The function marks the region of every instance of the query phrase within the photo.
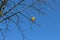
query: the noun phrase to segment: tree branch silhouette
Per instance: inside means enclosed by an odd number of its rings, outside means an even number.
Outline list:
[[[39,15],[42,14],[42,15],[47,15],[45,14],[46,13],[41,10],[41,7],[38,7],[36,5],[42,5],[43,4],[49,7],[49,8],[54,9],[54,8],[52,8],[47,2],[49,2],[47,0],[32,0],[32,3],[31,4],[26,4],[24,3],[25,2],[25,0],[22,0],[21,1],[19,0],[18,3],[15,4],[10,9],[8,9],[8,11],[5,10],[6,9],[6,6],[10,7],[8,5],[9,3],[8,2],[11,2],[14,3],[13,1],[10,0],[3,0],[1,1],[1,5],[0,5],[0,23],[2,23],[5,22],[5,25],[6,25],[6,33],[7,33],[7,30],[10,31],[8,22],[11,22],[14,23],[16,26],[18,28],[19,32],[21,32],[21,34],[23,36],[23,40],[25,40],[25,37],[24,37],[24,31],[21,29],[21,26],[20,26],[19,21],[23,21],[19,19],[20,18],[19,16],[21,15],[24,16],[24,18],[28,19],[31,22],[38,26],[38,27],[40,27],[40,24],[37,23],[36,21],[32,21],[31,18],[29,18],[28,16],[26,16],[26,14],[23,13],[23,11],[27,10],[28,8],[32,8],[34,10],[37,11]],[[20,10],[19,11],[17,10],[16,12],[13,12],[12,10],[15,10],[16,7],[20,6],[20,5],[23,5],[23,7],[25,7],[23,10],[20,11]],[[6,37],[4,36],[3,29],[0,28],[0,31],[2,35],[4,40],[6,40]],[[11,19],[13,17],[15,18],[16,16],[17,19],[16,22],[13,19]],[[1,15],[3,15],[1,16]],[[7,22],[7,21],[9,21]],[[20,8],[20,7],[19,7]],[[5,10],[5,11],[4,10]],[[5,11],[6,11],[6,12]],[[12,12],[11,11],[12,11]],[[11,13],[10,12],[11,12]],[[32,13],[33,14],[33,13]],[[19,20],[18,20],[19,19]]]

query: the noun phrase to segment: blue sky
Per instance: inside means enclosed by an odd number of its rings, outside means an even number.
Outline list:
[[[21,26],[23,27],[20,27],[24,30],[24,34],[26,38],[26,40],[60,40],[60,2],[59,4],[60,0],[56,0],[56,2],[55,4],[52,0],[48,0],[48,4],[54,9],[49,8],[47,5],[42,5],[42,12],[43,10],[46,14],[46,16],[44,15],[37,16],[39,15],[37,11],[30,9],[30,8],[22,12],[23,13],[29,17],[30,19],[33,15],[34,16],[36,17],[36,21],[35,22],[41,25],[40,26],[39,28],[37,25],[36,25],[32,23],[33,30],[30,29],[31,25],[31,22],[26,19],[25,17],[21,15],[21,20],[24,22],[21,22]],[[11,32],[8,31],[7,35],[6,33],[7,37],[6,35],[7,38],[5,39],[10,40],[22,40],[22,36],[20,31],[20,34],[18,29],[17,29],[15,24],[12,23],[11,22],[9,27],[11,31],[12,30]],[[19,2],[17,1],[19,0],[15,1],[15,2]],[[29,3],[31,0],[28,2]],[[13,1],[14,0],[12,0],[12,1]],[[27,3],[27,0],[26,1]],[[19,8],[18,9],[19,11]],[[14,10],[14,12],[15,12],[15,11]],[[29,14],[29,15],[28,16],[28,14]],[[15,19],[14,18],[14,20],[15,20]],[[0,23],[0,25],[1,25],[1,24]]]

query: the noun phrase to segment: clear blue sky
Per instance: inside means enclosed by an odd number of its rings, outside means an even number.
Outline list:
[[[50,7],[46,6],[41,5],[43,6],[42,9],[43,7],[42,11],[43,11],[48,15],[46,16],[42,15],[38,16],[38,12],[30,9],[25,10],[23,13],[26,14],[28,17],[35,16],[36,18],[36,22],[42,26],[40,27],[36,26],[38,25],[33,24],[32,27],[33,25],[33,30],[30,29],[31,24],[26,18],[21,15],[21,20],[23,20],[23,22],[21,24],[23,31],[24,29],[24,34],[26,38],[26,40],[60,40],[60,2],[59,4],[60,0],[56,0],[56,5],[52,0],[48,0],[48,4],[53,8],[55,9],[48,8]],[[11,28],[9,29],[13,31],[12,32],[8,32],[7,34],[7,38],[5,39],[10,40],[22,40],[22,36],[20,31],[20,34],[18,30],[15,26],[17,26],[11,23],[9,27]],[[27,3],[29,0],[26,0]],[[19,2],[17,1],[19,0],[15,1],[15,2]],[[28,15],[29,13],[30,15],[28,16]],[[20,10],[19,7],[18,9]],[[12,0],[12,1],[13,1],[14,0]],[[31,1],[32,0],[30,0],[30,1]],[[33,13],[33,14],[32,15],[32,13]]]

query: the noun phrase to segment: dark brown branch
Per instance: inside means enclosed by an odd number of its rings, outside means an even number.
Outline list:
[[[21,4],[24,0],[21,0],[21,1],[14,5],[13,7],[3,14],[3,16],[7,14],[11,11],[13,10],[11,9],[13,9],[17,6]]]

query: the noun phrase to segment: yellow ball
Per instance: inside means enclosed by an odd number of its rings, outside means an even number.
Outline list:
[[[0,12],[0,16],[2,16],[2,12]]]
[[[30,20],[35,21],[35,17],[31,17],[33,18]]]

